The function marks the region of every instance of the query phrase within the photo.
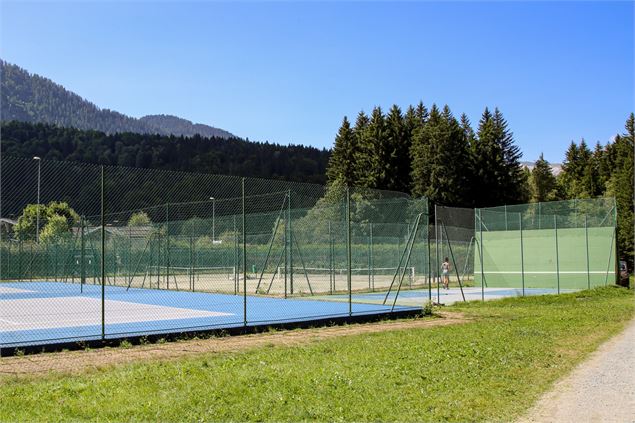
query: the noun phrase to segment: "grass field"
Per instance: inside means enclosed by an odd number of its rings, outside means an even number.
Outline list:
[[[330,421],[507,421],[522,413],[559,377],[566,373],[604,340],[620,331],[633,316],[635,307],[633,290],[608,287],[571,294],[507,299],[482,303],[477,302],[448,307],[447,311],[463,312],[471,321],[463,324],[341,337],[299,346],[274,346],[232,353],[212,354],[161,362],[129,364],[72,375],[54,375],[16,378],[5,376],[0,378],[0,421],[85,420],[220,421],[307,420]]]

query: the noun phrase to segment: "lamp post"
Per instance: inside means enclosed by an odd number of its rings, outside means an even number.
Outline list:
[[[41,158],[38,156],[34,156],[33,159],[37,161],[38,165],[37,186],[37,211],[36,216],[37,214],[36,221],[36,242],[39,243],[39,239],[40,217],[40,192],[41,170]]]
[[[213,214],[212,231],[212,244],[214,244],[215,240],[215,199],[214,197],[210,197],[211,202],[212,200],[213,211],[212,209]]]

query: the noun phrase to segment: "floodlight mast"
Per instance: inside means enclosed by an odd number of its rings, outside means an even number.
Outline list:
[[[37,211],[36,216],[37,214],[36,221],[36,242],[39,243],[40,218],[40,193],[41,183],[40,185],[41,179],[41,158],[38,156],[34,156],[32,160],[36,160],[38,164],[37,181]]]

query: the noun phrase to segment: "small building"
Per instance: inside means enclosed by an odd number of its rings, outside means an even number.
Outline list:
[[[0,218],[0,233],[3,239],[7,239],[11,237],[13,233],[13,229],[14,227],[17,223],[17,221],[12,219],[6,218]]]

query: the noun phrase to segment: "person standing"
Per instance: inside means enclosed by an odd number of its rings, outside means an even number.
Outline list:
[[[449,277],[450,267],[449,258],[445,256],[444,262],[443,262],[441,267],[442,273],[442,282],[445,289],[449,289]]]

